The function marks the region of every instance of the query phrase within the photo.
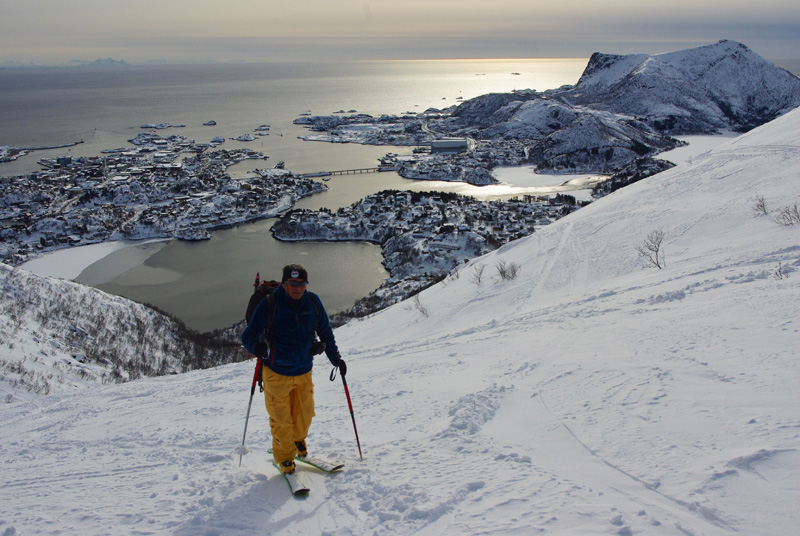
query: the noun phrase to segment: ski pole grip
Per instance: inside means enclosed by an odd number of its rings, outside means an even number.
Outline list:
[[[261,357],[257,357],[253,380],[251,388],[251,396],[254,394],[255,390],[258,380],[258,374],[260,369]]]

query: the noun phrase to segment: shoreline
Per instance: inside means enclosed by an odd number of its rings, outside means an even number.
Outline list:
[[[116,252],[123,249],[134,248],[156,242],[169,242],[172,238],[138,240],[116,240],[47,252],[19,266],[36,274],[71,280],[79,278],[82,272]],[[578,177],[593,177],[598,175],[586,174],[572,175],[554,174],[538,174],[533,172],[533,165],[519,167],[498,167],[501,184],[478,187],[485,192],[489,189],[501,188],[522,196],[528,193],[535,193],[533,189],[551,189],[562,185]],[[661,158],[670,159],[678,165],[738,136],[739,134],[725,133],[720,135],[710,136],[690,136],[678,138],[690,144],[658,155]],[[587,189],[576,189],[564,188],[564,192],[574,196],[579,200],[590,200],[591,196],[584,197],[579,193],[592,191],[590,185]],[[544,185],[543,176],[562,181],[548,186]],[[149,255],[138,264],[129,265],[127,269],[133,268],[144,262]],[[123,275],[125,270],[115,276]]]
[[[120,285],[131,284],[120,280],[126,273],[144,266],[149,258],[170,244],[175,238],[151,237],[136,239],[109,240],[105,242],[67,248],[44,253],[20,265],[24,269],[42,275],[74,281],[87,286],[96,287],[116,282]],[[441,182],[432,180],[420,181],[430,183],[428,190],[451,192],[486,200],[514,197],[533,196],[552,196],[558,193],[573,196],[578,202],[595,200],[591,197],[593,184],[605,178],[598,174],[567,174],[555,172],[536,173],[535,166],[506,166],[495,168],[492,173],[497,183],[484,186],[477,186],[462,182]],[[688,141],[689,145],[659,154],[657,158],[670,160],[677,164],[686,162],[731,139],[736,134],[727,133],[713,136],[692,136],[678,138]],[[181,273],[159,274],[148,272],[148,277],[159,275],[151,284],[158,286],[182,277]],[[244,227],[241,221],[227,225],[210,226],[214,228]],[[360,242],[357,240],[346,240],[343,242]],[[160,304],[166,311],[171,309]]]

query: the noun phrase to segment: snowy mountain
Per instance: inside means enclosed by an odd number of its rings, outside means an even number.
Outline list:
[[[556,92],[557,97],[573,104],[635,116],[657,129],[674,135],[715,132],[719,130],[746,131],[773,119],[800,105],[800,79],[765,60],[741,43],[725,40],[715,44],[688,50],[656,55],[616,55],[596,53],[592,56],[582,76],[574,88]]]
[[[533,234],[474,261],[418,297],[335,331],[349,370],[347,377],[365,460],[360,462],[342,384],[329,382],[324,359],[315,368],[316,417],[308,443],[313,454],[346,461],[345,471],[329,476],[305,469],[299,474],[313,490],[306,499],[293,499],[268,460],[268,425],[260,397],[253,406],[242,467],[237,462],[254,364],[246,363],[5,404],[0,415],[3,499],[0,503],[0,532],[11,534],[327,535],[630,534],[674,535],[795,534],[800,522],[800,457],[797,348],[800,341],[800,223],[794,217],[800,205],[800,110],[796,110],[672,169],[615,192]],[[661,232],[662,270],[651,265],[636,253],[656,230]]]
[[[514,139],[528,142],[527,159],[543,169],[557,169],[563,167],[601,171],[616,169],[640,156],[660,152],[678,145],[677,141],[653,130],[643,122],[631,117],[572,105],[533,91],[520,91],[510,94],[492,94],[465,101],[453,112],[452,117],[436,126],[454,135],[470,136],[482,139]]]
[[[480,96],[461,103],[446,120],[434,122],[435,129],[453,136],[468,136],[479,139],[515,140],[523,144],[527,161],[541,169],[604,173],[620,170],[638,158],[650,157],[679,144],[669,136],[730,131],[743,132],[769,121],[800,105],[800,79],[768,62],[740,43],[723,41],[713,45],[660,55],[639,54],[622,56],[597,53],[593,55],[577,85],[541,92],[529,90]]]

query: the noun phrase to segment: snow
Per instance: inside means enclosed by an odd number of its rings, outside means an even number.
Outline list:
[[[493,169],[493,176],[503,183],[516,187],[523,188],[534,188],[538,187],[549,188],[562,185],[567,182],[576,178],[583,179],[597,178],[600,179],[606,178],[601,176],[584,174],[571,174],[535,173],[535,166],[515,166],[513,167],[501,167]]]
[[[315,369],[316,417],[308,442],[311,454],[347,462],[343,471],[335,476],[298,468],[312,492],[306,499],[293,498],[268,460],[268,425],[260,393],[254,401],[242,467],[238,455],[252,375],[253,362],[6,403],[0,413],[3,500],[0,504],[0,534],[326,535],[631,534],[675,535],[796,534],[800,521],[800,409],[797,349],[800,345],[800,225],[778,226],[771,216],[781,207],[800,202],[800,109],[600,200],[538,231],[474,261],[418,297],[337,330],[336,338],[348,364],[348,383],[365,460],[360,462],[342,384],[328,382],[329,367],[320,359]],[[651,230],[664,231],[665,269],[647,267],[634,250]],[[516,279],[502,280],[495,269],[500,261],[521,268]],[[751,206],[762,196],[771,215],[754,216]],[[479,284],[474,277],[480,265],[487,267]]]
[[[624,56],[594,53],[577,85],[558,94],[559,98],[566,99],[574,105],[584,104],[637,117],[646,117],[649,124],[668,128],[669,133],[708,133],[728,129],[744,132],[800,105],[800,80],[795,76],[763,59],[741,43],[724,40],[715,44],[674,52],[656,55],[633,54]]]
[[[659,154],[657,158],[670,161],[676,164],[691,163],[694,158],[710,150],[715,148],[721,144],[738,136],[738,134],[727,132],[719,135],[709,136],[678,136],[675,138],[688,144]]]
[[[581,201],[592,201],[591,188],[598,182],[604,180],[607,176],[592,174],[575,174],[544,172],[536,173],[536,166],[510,166],[494,168],[491,175],[501,183],[480,187],[483,194],[488,196],[504,194],[529,195],[547,195],[557,192],[572,195]],[[688,144],[659,154],[657,158],[679,163],[690,162],[696,157],[739,135],[728,132],[720,135],[706,136],[679,136],[675,138]]]
[[[129,250],[142,252],[133,256],[116,270],[116,274],[106,277],[110,279],[141,263],[154,252],[151,248],[141,248],[152,243],[164,242],[169,239],[142,240],[133,241],[127,240],[112,241],[54,251],[22,264],[20,267],[36,274],[64,279],[73,280],[79,276],[86,268],[116,252],[123,250]]]

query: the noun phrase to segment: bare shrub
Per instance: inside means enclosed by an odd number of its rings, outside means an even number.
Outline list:
[[[785,268],[783,267],[782,263],[779,263],[778,266],[773,275],[775,280],[782,280],[788,278],[788,273],[789,271]]]
[[[663,230],[655,230],[650,232],[642,244],[636,247],[636,250],[641,258],[642,258],[650,265],[661,269],[666,266],[664,253],[662,247],[664,235]]]
[[[791,226],[796,224],[800,224],[800,203],[796,202],[792,205],[783,207],[780,209],[775,217],[775,222],[782,226]]]
[[[460,272],[457,268],[457,266],[452,270],[450,271],[445,279],[446,282],[453,281],[460,279]]]
[[[513,280],[518,276],[521,269],[520,265],[514,262],[498,261],[496,266],[498,273],[502,280]]]
[[[768,214],[768,210],[766,204],[765,198],[761,195],[757,195],[755,199],[754,203],[752,207],[754,217],[758,217],[763,216]]]
[[[423,317],[427,318],[432,314],[425,305],[424,306],[419,298],[419,294],[415,294],[412,302],[414,305],[414,309],[416,309]]]
[[[470,279],[472,283],[473,283],[479,286],[482,284],[483,280],[484,272],[487,265],[480,263],[476,265],[475,264],[473,273]]]

